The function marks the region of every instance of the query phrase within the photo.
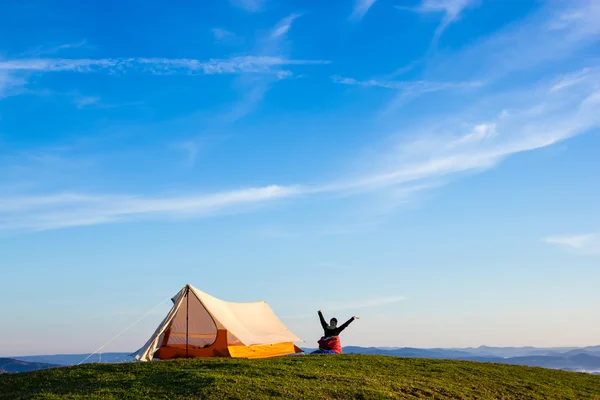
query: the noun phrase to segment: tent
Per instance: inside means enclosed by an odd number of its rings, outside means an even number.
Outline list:
[[[237,303],[223,301],[207,294],[188,284],[172,298],[173,306],[151,337],[133,356],[140,361],[150,361],[155,358],[160,359],[207,357],[224,357],[263,358],[303,352],[293,343],[302,341],[285,327],[266,302]]]

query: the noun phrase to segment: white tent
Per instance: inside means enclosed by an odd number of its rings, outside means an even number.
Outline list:
[[[261,358],[303,352],[293,343],[302,341],[283,325],[266,302],[236,303],[223,301],[207,294],[188,284],[178,292],[172,300],[173,306],[146,344],[133,355],[140,361],[149,361],[154,358],[163,359],[189,357],[232,357]]]

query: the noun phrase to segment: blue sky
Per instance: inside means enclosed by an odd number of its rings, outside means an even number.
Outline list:
[[[286,324],[310,346],[320,337],[316,310],[339,319],[361,316],[343,335],[343,343],[368,346],[593,345],[600,336],[599,292],[600,270],[600,136],[600,5],[597,1],[375,0],[338,1],[226,0],[166,6],[164,2],[0,2],[0,290],[0,319],[10,326],[0,337],[0,355],[92,351],[188,283],[222,299],[233,301],[267,300]],[[133,351],[142,345],[169,308],[167,301],[105,349],[109,351]]]

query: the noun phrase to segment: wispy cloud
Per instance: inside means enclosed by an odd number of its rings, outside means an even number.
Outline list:
[[[183,151],[186,156],[186,162],[189,167],[193,166],[196,162],[197,157],[200,150],[200,145],[195,141],[191,140],[187,140],[176,144],[173,146],[179,150]]]
[[[600,234],[579,234],[581,235],[551,236],[544,239],[547,243],[570,249],[579,253],[586,254],[600,255]]]
[[[476,3],[476,0],[422,0],[420,6],[415,7],[395,6],[401,10],[409,10],[420,13],[442,13],[443,17],[435,32],[434,38],[434,42],[437,42],[443,33],[448,27],[451,24],[459,18],[464,9]]]
[[[350,19],[355,20],[359,20],[363,18],[364,16],[369,10],[377,0],[355,0],[353,11],[350,17]]]
[[[60,50],[79,48],[87,46],[88,44],[86,39],[84,39],[78,42],[63,44],[55,47],[56,51],[62,51]]]
[[[46,55],[55,54],[63,51],[75,49],[79,49],[87,47],[90,47],[86,39],[84,39],[77,42],[60,44],[61,45],[40,46],[22,53],[21,52],[21,56],[28,57],[38,57],[42,55]]]
[[[82,59],[50,58],[33,58],[6,60],[0,61],[0,98],[25,92],[24,88],[27,83],[27,76],[33,73],[99,73],[103,72],[114,75],[130,72],[158,75],[171,75],[175,74],[196,75],[241,74],[266,75],[271,75],[275,81],[292,75],[290,68],[298,66],[329,64],[328,60],[301,60],[289,59],[274,55],[261,55],[257,56],[241,56],[228,59],[212,59],[206,60],[190,59],[144,58]],[[79,95],[74,104],[80,109],[90,105],[99,106],[98,98]]]
[[[333,82],[346,85],[353,85],[367,87],[377,87],[397,90],[401,92],[401,96],[396,100],[401,101],[407,101],[427,93],[451,90],[468,89],[477,88],[483,86],[483,82],[445,82],[423,81],[401,81],[369,80],[357,80],[353,78],[340,77],[336,75],[331,78]]]
[[[298,65],[313,65],[329,63],[323,60],[296,60],[273,56],[241,56],[228,59],[212,59],[205,61],[193,59],[141,58],[91,59],[25,59],[0,61],[0,71],[24,71],[57,72],[65,71],[78,72],[94,72],[107,71],[115,73],[130,69],[155,74],[173,74],[177,73],[198,74],[228,74],[251,73],[280,73],[280,67]]]
[[[238,84],[241,89],[241,98],[221,116],[221,120],[227,122],[234,122],[255,111],[272,85],[281,80],[289,77],[293,74],[290,70],[279,69],[274,74],[258,76],[243,76],[238,79]],[[268,58],[275,54],[281,54],[285,52],[282,49],[288,33],[294,21],[302,15],[294,13],[277,22],[273,28],[263,37],[258,40],[256,52]]]
[[[470,143],[480,143],[488,139],[492,138],[497,135],[496,128],[496,123],[482,123],[474,126],[472,132],[468,133],[454,141],[450,146],[459,146]],[[507,116],[503,111],[498,118],[503,118]]]
[[[290,29],[292,24],[294,20],[302,15],[294,13],[284,18],[278,22],[276,26],[272,29],[271,34],[271,38],[275,39],[280,38],[286,35]]]
[[[412,11],[420,13],[438,13],[443,14],[442,20],[435,31],[434,39],[434,43],[436,43],[448,27],[459,18],[464,9],[475,4],[478,0],[422,0],[421,4],[416,7],[396,6],[396,9]]]
[[[0,198],[0,230],[43,230],[130,220],[136,217],[151,216],[171,219],[207,215],[224,212],[237,212],[236,208],[254,205],[299,194],[302,189],[295,187],[270,186],[202,195],[162,197],[119,195],[86,195],[71,193],[66,193],[51,195]]]
[[[100,98],[99,97],[89,96],[79,96],[75,98],[74,102],[77,108],[80,109],[90,106],[98,104],[100,102]]]
[[[398,135],[403,138],[399,146],[393,151],[388,150],[387,155],[381,159],[382,168],[385,172],[336,184],[335,190],[378,188],[410,182],[421,182],[467,171],[480,171],[493,167],[507,156],[548,146],[600,127],[600,115],[593,110],[600,102],[596,87],[600,82],[600,72],[587,74],[585,79],[558,92],[549,94],[549,88],[553,86],[554,82],[499,97],[496,101],[490,100],[496,107],[497,118],[466,124],[471,115],[491,114],[487,106],[479,110],[473,109],[465,110],[465,116],[455,115],[447,119],[441,119],[432,126],[414,127],[408,132],[402,132]],[[407,140],[407,133],[416,139]]]
[[[577,52],[596,41],[600,36],[600,25],[596,23],[600,17],[600,3],[592,0],[579,0],[566,3],[550,3],[541,7],[523,19],[507,25],[503,28],[457,51],[430,54],[424,59],[422,73],[425,81],[446,82],[484,82],[486,87],[492,87],[501,79],[518,72],[529,71],[540,67],[545,68],[554,61],[571,59]],[[561,87],[581,78],[590,71],[582,71],[576,75],[563,77],[556,82],[553,90],[560,90]],[[387,107],[388,112],[395,110],[397,106],[405,103],[412,95],[401,92]],[[420,10],[432,10],[447,6],[447,2],[422,2]],[[455,13],[464,3],[460,2],[453,9]],[[580,65],[581,59],[575,61],[574,65]]]
[[[243,9],[246,11],[251,12],[256,12],[260,11],[264,8],[266,1],[267,0],[229,0],[232,5]]]
[[[49,94],[54,95],[65,96],[71,99],[72,102],[77,109],[110,109],[140,106],[146,103],[143,101],[137,101],[113,103],[108,103],[104,101],[98,96],[83,95],[76,91],[64,93],[50,91]]]
[[[428,73],[438,76],[452,76],[454,80],[458,76],[478,76],[487,82],[496,80],[513,73],[546,66],[555,61],[568,59],[585,47],[597,41],[600,36],[600,2],[593,0],[579,0],[577,1],[560,3],[550,2],[524,19],[509,25],[485,38],[479,40],[459,51],[434,57],[427,67]],[[557,20],[561,22],[560,29],[556,27]],[[574,60],[576,65],[582,60]],[[565,15],[571,16],[565,19]]]
[[[242,212],[250,204],[256,205],[283,197],[305,196],[352,195],[383,191],[388,194],[402,193],[401,201],[428,188],[436,187],[462,174],[484,171],[497,165],[511,155],[547,147],[600,127],[600,90],[600,71],[595,68],[585,68],[513,90],[486,94],[486,99],[451,115],[435,114],[420,124],[398,130],[396,144],[382,146],[377,158],[369,159],[365,173],[342,176],[327,183],[318,185],[305,182],[282,196],[266,197],[255,201],[226,203],[223,207],[208,207],[196,212],[157,211],[151,207],[129,207],[132,201],[153,202],[158,195],[123,195],[93,196],[94,202],[54,204],[44,207],[35,205],[17,212],[0,211],[0,223],[4,229],[50,229],[73,225],[90,225],[143,217],[157,219],[217,214],[221,212]],[[494,76],[536,65],[550,57],[566,56],[573,49],[566,44],[578,47],[600,34],[600,27],[589,22],[588,15],[599,15],[597,3],[583,1],[568,9],[585,11],[563,21],[560,27],[550,26],[548,14],[534,16],[518,29],[510,28],[456,55],[439,65],[445,72],[459,67],[466,62],[492,66]],[[120,65],[142,71],[146,65],[152,73],[159,64],[172,73],[240,73],[248,71],[268,71],[268,74],[248,75],[262,79],[245,81],[244,99],[232,108],[236,118],[245,115],[259,104],[270,85],[286,73],[280,66],[324,62],[296,60],[270,55],[280,53],[279,45],[290,27],[282,30],[282,34],[273,36],[278,27],[287,25],[280,21],[269,33],[259,52],[261,56],[205,61],[193,60],[119,59],[91,60],[37,59],[0,62],[0,77],[20,71],[88,71],[92,68],[109,70]],[[431,92],[477,87],[478,83],[471,82],[367,80],[361,81],[352,78],[334,77],[334,81],[341,84],[381,88],[399,91],[401,98]],[[514,44],[524,53],[515,60],[505,54],[508,65],[496,56]],[[199,199],[221,197],[221,193],[190,196]],[[21,204],[22,197],[4,197],[5,202]],[[547,45],[537,51],[530,35]],[[180,197],[167,197],[175,203],[180,204]],[[28,197],[41,198],[54,195],[41,194]],[[546,34],[539,33],[539,26],[544,26]],[[252,191],[262,188],[247,188]],[[69,215],[76,219],[70,222]]]
[[[240,84],[243,88],[240,99],[233,104],[228,110],[220,115],[219,118],[221,122],[230,123],[237,121],[255,111],[263,100],[265,95],[273,83],[288,76],[285,72],[282,75],[276,76],[269,79],[264,78],[255,80],[249,79],[245,79]]]
[[[592,35],[597,35],[599,30],[597,23],[598,17],[600,14],[600,5],[594,0],[575,0],[575,1],[567,3],[565,8],[553,8],[552,18],[544,25],[547,29],[564,33],[580,38]]]
[[[222,28],[212,28],[211,31],[216,41],[222,43],[226,43],[234,41],[236,39],[236,35],[234,33]]]
[[[555,92],[569,87],[577,84],[581,82],[586,79],[586,77],[593,71],[589,68],[585,68],[580,71],[574,73],[568,74],[560,78],[549,90],[551,92]]]
[[[0,99],[13,95],[21,93],[23,89],[27,82],[26,80],[20,77],[16,76],[9,71],[4,71],[0,70]]]
[[[445,90],[464,88],[471,88],[484,86],[482,82],[445,82],[423,81],[390,81],[370,80],[362,81],[351,78],[346,78],[338,76],[332,76],[332,82],[349,85],[354,85],[370,87],[380,87],[384,88],[424,93],[436,91]]]
[[[511,155],[547,147],[600,127],[600,89],[600,71],[590,69],[583,79],[558,91],[549,91],[556,83],[555,78],[542,85],[526,88],[509,96],[500,96],[494,103],[496,117],[465,124],[471,115],[491,114],[489,109],[465,110],[465,115],[453,115],[447,118],[437,117],[435,125],[424,124],[399,133],[399,143],[394,147],[387,144],[375,160],[368,162],[373,172],[343,177],[326,184],[307,184],[250,188],[229,192],[176,197],[123,195],[115,194],[98,196],[82,194],[5,197],[0,200],[0,228],[29,230],[62,228],[66,226],[91,225],[140,218],[160,219],[171,218],[185,218],[248,210],[248,205],[257,205],[278,199],[302,196],[354,195],[386,190],[391,194],[398,191],[402,192],[401,201],[414,192],[418,193],[466,172],[481,172],[493,167]]]

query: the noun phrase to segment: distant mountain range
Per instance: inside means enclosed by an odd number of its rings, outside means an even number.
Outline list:
[[[344,352],[361,352],[361,354],[383,354],[410,357],[445,358],[459,359],[465,357],[495,357],[505,359],[515,357],[544,356],[572,356],[580,354],[590,355],[600,357],[600,346],[592,346],[580,348],[573,347],[553,348],[519,347],[496,347],[482,346],[475,348],[432,348],[428,349],[404,347],[400,348],[381,348],[367,347],[348,346],[344,347]]]
[[[60,367],[62,365],[53,364],[38,362],[29,362],[21,360],[10,358],[0,358],[0,374],[5,373],[12,373],[34,371],[34,370],[52,368],[56,367]]]
[[[372,354],[403,357],[424,358],[449,359],[533,366],[556,369],[586,372],[600,374],[600,346],[593,346],[580,348],[568,347],[563,348],[507,347],[493,347],[483,346],[475,348],[448,349],[438,348],[427,349],[413,348],[383,348],[347,346],[342,349],[347,354]],[[303,349],[308,352],[315,349]]]
[[[64,366],[76,365],[80,363],[91,363],[98,362],[109,363],[128,362],[136,360],[128,354],[130,353],[113,352],[109,353],[95,354],[91,356],[88,354],[67,354],[47,355],[43,355],[12,357],[16,359],[29,362],[36,362],[57,364]]]
[[[482,346],[475,348],[433,348],[385,347],[369,347],[347,346],[342,350],[347,354],[372,354],[403,357],[465,360],[481,362],[489,362],[532,366],[600,374],[600,346],[547,348],[525,347],[496,347]],[[86,358],[90,354],[61,354],[55,355],[26,356],[0,359],[0,369],[9,372],[19,372],[61,366],[76,365]],[[96,354],[88,358],[84,363],[99,362],[110,363],[129,362],[135,360],[127,353],[112,353]],[[314,350],[306,348],[304,352],[309,353]]]

